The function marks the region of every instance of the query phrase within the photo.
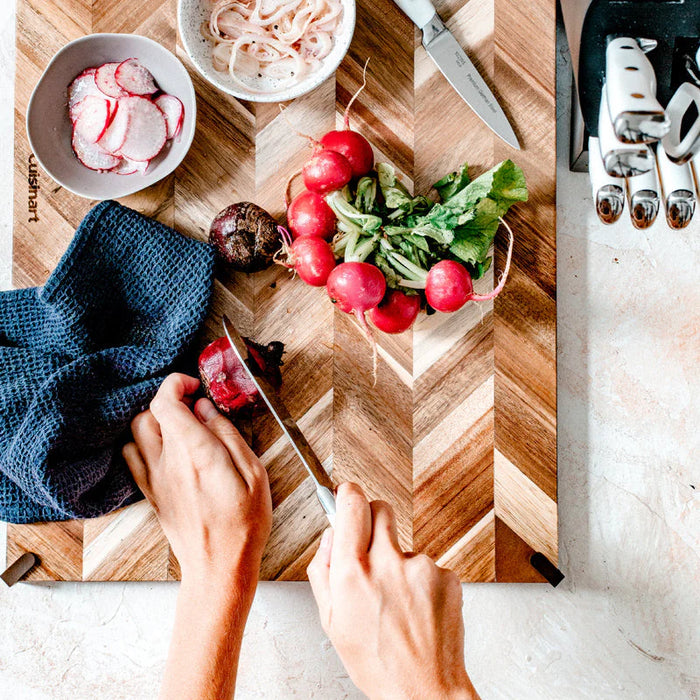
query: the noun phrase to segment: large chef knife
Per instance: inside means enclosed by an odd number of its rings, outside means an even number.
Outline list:
[[[268,381],[257,371],[253,371],[254,366],[248,359],[248,350],[242,338],[226,315],[222,319],[224,331],[236,356],[248,373],[250,378],[302,462],[315,484],[318,498],[332,527],[334,524],[336,509],[333,483],[324,468],[320,460],[311,447],[276,391]]]
[[[455,38],[442,22],[430,0],[394,0],[401,10],[422,30],[423,38],[422,43],[429,55],[452,86],[479,117],[498,136],[514,148],[520,149],[520,145],[511,125],[495,97],[473,64]]]

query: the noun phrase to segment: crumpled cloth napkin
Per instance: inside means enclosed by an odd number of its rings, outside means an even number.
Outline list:
[[[80,225],[68,249],[44,287],[0,292],[0,520],[17,523],[96,517],[143,498],[119,453],[129,433],[130,419],[147,407],[164,377],[186,357],[197,332],[207,315],[213,284],[214,251],[208,244],[196,241],[114,202],[106,201],[93,208]]]

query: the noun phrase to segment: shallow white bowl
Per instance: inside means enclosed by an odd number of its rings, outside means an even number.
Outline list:
[[[202,36],[201,27],[203,23],[208,22],[212,6],[211,0],[178,0],[178,22],[180,35],[185,48],[192,62],[205,79],[222,91],[240,99],[252,102],[283,102],[297,98],[316,88],[334,73],[348,51],[354,32],[356,16],[355,0],[342,0],[344,11],[340,27],[334,36],[334,45],[330,54],[323,60],[319,69],[311,73],[298,83],[282,90],[262,93],[245,91],[233,81],[228,73],[215,70],[212,61],[212,44]]]
[[[127,196],[154,184],[168,175],[182,162],[190,147],[194,137],[196,121],[196,98],[191,78],[182,63],[172,53],[156,42],[142,36],[123,34],[92,34],[70,42],[57,53],[46,69],[34,90],[29,103],[26,121],[30,146],[43,169],[62,187],[82,197],[101,200]],[[67,88],[74,78],[86,68],[104,63],[126,60],[131,57],[139,59],[151,72],[162,90],[179,98],[185,109],[182,131],[150,165],[145,174],[120,175],[93,171],[82,165],[74,155],[71,145],[72,127],[67,110]]]

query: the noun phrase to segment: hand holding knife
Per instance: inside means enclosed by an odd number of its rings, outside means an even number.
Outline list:
[[[334,490],[334,486],[318,457],[306,439],[276,391],[268,381],[257,372],[253,370],[254,364],[248,360],[248,350],[242,338],[225,314],[222,320],[225,333],[237,358],[249,374],[250,378],[286,437],[290,442],[315,484],[318,499],[326,514],[330,524],[334,525],[336,509]]]

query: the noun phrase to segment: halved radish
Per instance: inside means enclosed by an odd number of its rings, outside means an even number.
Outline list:
[[[119,164],[119,159],[106,151],[98,144],[90,142],[82,137],[78,131],[74,129],[72,139],[72,147],[75,154],[79,161],[86,167],[92,170],[99,171],[104,171],[112,169]]]
[[[68,88],[68,96],[69,110],[73,110],[84,98],[90,95],[105,97],[98,88],[95,81],[95,77],[96,69],[92,68],[85,71],[76,77],[71,83]]]
[[[184,107],[181,101],[177,97],[167,94],[163,94],[154,100],[155,103],[163,113],[165,117],[167,129],[167,139],[173,139],[178,135],[181,129],[184,118]]]
[[[131,95],[150,95],[158,91],[158,89],[152,74],[143,66],[139,63],[137,59],[132,58],[124,61],[117,67],[114,76],[116,82],[119,87]]]
[[[104,134],[110,122],[110,104],[107,99],[93,95],[88,95],[73,108],[72,114],[76,115],[73,124],[73,128],[84,139],[91,143],[96,143]]]
[[[115,80],[115,73],[120,64],[116,61],[111,63],[106,63],[97,68],[95,75],[95,82],[100,91],[109,97],[118,98],[126,94],[124,90],[119,86]]]
[[[124,144],[130,124],[130,115],[128,107],[120,101],[115,106],[115,112],[113,113],[111,122],[99,142],[100,146],[109,153],[115,155],[121,149]]]
[[[149,161],[158,155],[167,141],[167,130],[165,116],[158,106],[148,99],[140,96],[132,96],[120,99],[119,109],[128,111],[129,121],[126,138],[119,151],[122,156],[128,159],[136,161]]]

